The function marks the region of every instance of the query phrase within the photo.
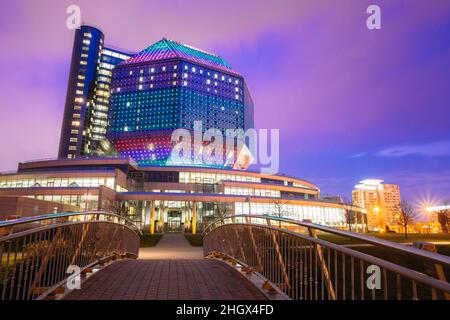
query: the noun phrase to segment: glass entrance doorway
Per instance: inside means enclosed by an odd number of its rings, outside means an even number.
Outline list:
[[[167,220],[166,231],[171,232],[178,232],[182,231],[181,219],[182,217],[181,210],[170,210],[167,216]]]

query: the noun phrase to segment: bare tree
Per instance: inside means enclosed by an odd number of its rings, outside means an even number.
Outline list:
[[[404,228],[405,240],[408,236],[408,232],[407,229],[409,225],[410,225],[416,220],[417,214],[409,203],[405,201],[402,201],[400,207],[400,211],[398,217],[397,223],[400,225]]]
[[[115,201],[111,203],[108,210],[115,214],[120,216],[127,217],[129,213],[128,210],[128,208],[125,202]]]
[[[272,202],[274,206],[274,207],[273,211],[270,213],[278,218],[282,218],[289,212],[286,210],[286,206],[288,202],[285,200],[280,199],[276,199]],[[279,221],[279,228],[281,228],[281,221]]]
[[[442,232],[447,234],[449,233],[450,215],[450,211],[449,206],[447,200],[444,204],[444,208],[440,210],[437,210],[436,212],[439,224],[441,225]]]
[[[215,214],[215,218],[217,219],[221,219],[226,217],[228,216],[230,212],[230,208],[228,204],[226,203],[218,203],[216,206]]]
[[[355,221],[355,212],[353,211],[353,207],[352,209],[346,209],[345,212],[345,216],[344,216],[346,224],[347,224],[349,232],[350,231],[352,231],[352,225],[354,225]]]
[[[347,209],[346,208],[344,217],[345,219],[345,223],[347,224],[349,231],[352,231],[352,225],[356,224],[355,223],[355,212],[353,209],[353,204],[344,196],[342,196],[341,199],[342,200],[341,202],[342,204],[346,204],[352,209]]]

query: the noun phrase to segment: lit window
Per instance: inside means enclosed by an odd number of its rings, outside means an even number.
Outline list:
[[[77,134],[80,132],[77,130],[71,130],[71,134]]]
[[[222,76],[221,79],[223,82],[225,80],[225,76]]]
[[[141,74],[143,74],[143,70],[141,68],[140,73]]]
[[[218,75],[216,74],[214,74],[214,78],[217,79],[218,77]]]
[[[187,72],[186,74],[185,72],[183,75],[183,78],[187,78],[188,76]]]
[[[196,68],[194,67],[192,67],[192,72],[196,73],[194,72],[196,72]]]
[[[187,86],[187,81],[183,81],[183,86]]]
[[[177,73],[174,73],[173,76],[175,79],[177,77]]]
[[[143,88],[142,84],[141,86],[140,84],[138,87],[139,90],[142,90]]]
[[[80,122],[78,121],[72,121],[72,126],[79,126],[80,124]]]
[[[209,84],[211,83],[210,79],[207,79],[206,83]]]
[[[74,151],[76,150],[76,146],[69,146],[69,150]]]
[[[126,106],[130,106],[130,102],[128,102],[127,101]]]
[[[126,125],[124,128],[124,131],[128,131],[128,127]]]
[[[139,80],[139,82],[143,82],[144,78],[143,80],[143,77],[140,77]]]
[[[133,71],[131,71],[130,70],[129,75],[132,75],[133,73]]]
[[[152,67],[150,70],[151,73],[154,73],[155,69]]]
[[[238,84],[239,82],[240,81],[236,79],[235,82],[235,84]]]
[[[70,138],[70,142],[75,142],[75,143],[79,140],[76,138]]]
[[[173,81],[173,82],[174,87],[177,83],[177,81]]]
[[[177,65],[174,65],[174,70],[177,70]]]
[[[166,66],[163,66],[162,69],[162,71],[166,71]]]

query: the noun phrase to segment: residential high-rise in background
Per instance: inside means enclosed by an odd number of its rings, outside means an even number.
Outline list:
[[[62,158],[76,158],[102,154],[102,142],[105,138],[108,122],[108,115],[112,69],[121,62],[131,57],[132,54],[109,48],[104,46],[104,34],[96,28],[89,26],[82,26],[75,31],[75,35],[68,85],[58,156]]]
[[[223,132],[227,129],[244,129],[253,128],[253,102],[244,78],[238,73],[222,58],[214,54],[166,39],[162,39],[114,68],[111,86],[111,99],[108,136],[116,149],[121,155],[131,157],[140,165],[166,165],[172,146],[171,135],[174,130],[180,128],[194,130],[194,121],[202,121],[202,132],[210,128],[217,128]]]
[[[370,229],[377,231],[386,229],[386,225],[391,230],[398,230],[398,215],[400,214],[401,206],[401,202],[399,186],[395,184],[382,184],[383,180],[375,179],[367,179],[359,182],[361,183],[356,186],[352,193],[352,198],[353,204],[365,209],[367,213],[368,225]]]

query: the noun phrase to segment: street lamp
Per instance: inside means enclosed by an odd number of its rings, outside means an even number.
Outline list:
[[[89,192],[89,188],[87,192],[85,195],[85,212],[88,211],[88,203],[92,196]]]
[[[246,196],[245,202],[248,202],[249,206],[249,215],[251,215],[251,198],[249,195],[247,198]]]

